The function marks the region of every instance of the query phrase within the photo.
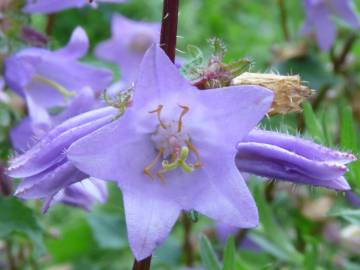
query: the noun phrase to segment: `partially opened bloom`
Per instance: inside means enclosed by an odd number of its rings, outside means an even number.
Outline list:
[[[147,51],[142,62],[131,105],[122,117],[74,143],[67,152],[69,160],[85,173],[97,178],[117,181],[123,193],[126,220],[130,245],[137,261],[147,257],[166,239],[178,217],[181,210],[189,210],[194,209],[212,218],[237,227],[254,227],[259,223],[256,205],[241,175],[234,165],[235,143],[246,135],[263,117],[271,105],[273,96],[272,92],[264,88],[255,86],[238,86],[222,88],[209,91],[199,91],[183,77],[161,49],[155,45]]]
[[[325,51],[330,49],[335,41],[336,35],[336,24],[332,17],[335,16],[339,18],[348,24],[352,27],[356,29],[360,29],[360,23],[356,14],[352,7],[352,0],[304,0],[304,4],[306,15],[306,20],[302,29],[302,34],[309,34],[313,29],[315,30],[316,38],[318,44],[321,50]]]
[[[298,184],[305,184],[314,186],[318,186],[341,191],[350,190],[350,187],[343,175],[348,171],[346,164],[356,160],[355,156],[351,154],[330,149],[317,144],[311,141],[288,135],[275,132],[254,129],[237,145],[236,165],[240,171],[274,179],[286,180]]]
[[[22,178],[21,182],[17,187],[15,194],[19,197],[25,199],[48,199],[54,196],[61,190],[70,185],[88,178],[88,175],[76,169],[70,161],[66,158],[65,151],[71,144],[80,138],[113,121],[118,112],[116,108],[106,107],[78,115],[69,119],[50,130],[35,144],[25,153],[9,161],[9,166],[7,170],[8,175],[15,178]]]
[[[45,212],[52,206],[55,204],[60,203],[68,205],[75,207],[81,208],[89,212],[95,204],[99,202],[101,203],[105,203],[108,196],[106,183],[105,181],[92,178],[88,178],[80,182],[75,183],[64,188],[54,195],[48,197],[45,201],[42,211]]]
[[[126,0],[28,0],[26,5],[23,9],[24,12],[31,13],[53,13],[61,11],[66,9],[73,8],[81,8],[88,5],[95,7],[97,3],[122,3],[128,1]]]
[[[110,83],[112,79],[112,74],[109,70],[80,63],[78,59],[84,56],[88,50],[89,44],[87,36],[85,32],[82,28],[78,27],[74,31],[69,42],[64,48],[54,51],[38,48],[27,48],[6,59],[5,64],[5,80],[9,87],[19,95],[25,98],[28,96],[37,104],[45,108],[49,108],[55,106],[64,106],[69,99],[77,92],[87,86],[94,90],[97,93],[103,91]]]
[[[96,56],[100,58],[117,64],[120,68],[122,81],[128,85],[133,83],[137,77],[137,75],[141,61],[147,49],[154,43],[158,42],[160,33],[160,24],[157,23],[134,21],[120,15],[114,15],[112,21],[112,38],[103,42],[98,45],[95,51]]]

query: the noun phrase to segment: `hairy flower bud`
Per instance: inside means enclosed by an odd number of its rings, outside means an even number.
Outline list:
[[[303,101],[311,95],[311,90],[309,87],[302,85],[301,79],[299,75],[287,76],[273,74],[269,74],[255,73],[246,72],[233,79],[231,83],[233,85],[257,85],[262,86],[271,90],[275,93],[275,96],[271,107],[268,113],[269,115],[282,114],[286,114],[292,112],[299,112],[302,110],[300,106]]]

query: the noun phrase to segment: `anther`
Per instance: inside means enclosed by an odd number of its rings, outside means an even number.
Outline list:
[[[196,157],[196,161],[193,166],[195,167],[193,168],[198,168],[202,167],[200,156],[197,150],[192,144],[188,138],[185,142],[189,150],[194,153],[195,157]]]
[[[156,113],[157,115],[157,117],[161,127],[164,129],[166,129],[166,126],[161,119],[161,112],[163,108],[163,105],[159,105],[157,109],[154,110],[149,112],[150,113]]]
[[[154,160],[147,165],[144,169],[143,171],[145,175],[149,176],[149,177],[153,178],[153,176],[150,172],[150,171],[156,164],[160,159],[163,154],[164,150],[165,149],[161,148],[160,149]]]
[[[180,133],[182,129],[182,123],[183,117],[184,117],[187,112],[188,114],[189,108],[189,107],[181,105],[178,106],[183,109],[179,117],[178,122],[178,127],[177,132]]]

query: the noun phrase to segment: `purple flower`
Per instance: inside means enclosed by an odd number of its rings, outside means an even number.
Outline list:
[[[53,196],[49,196],[45,201],[42,211],[45,213],[49,208],[55,204],[60,203],[66,204],[75,207],[81,208],[89,212],[96,202],[105,203],[108,195],[107,190],[106,182],[104,181],[92,178],[89,178],[71,185],[61,190]]]
[[[141,61],[147,49],[154,43],[158,42],[160,33],[160,23],[155,23],[134,21],[120,15],[114,15],[112,21],[112,38],[103,42],[97,46],[95,53],[97,57],[114,63],[118,65],[121,71],[122,81],[128,85],[134,82],[137,77],[137,75]]]
[[[352,0],[304,0],[304,4],[306,15],[306,20],[302,29],[302,34],[309,34],[315,28],[316,38],[317,42],[321,50],[325,51],[329,50],[332,46],[335,40],[336,36],[336,24],[331,17],[335,16],[338,17],[355,29],[359,29],[360,25],[358,18],[352,7]]]
[[[21,182],[18,186],[15,193],[19,197],[25,199],[45,199],[53,196],[63,189],[74,183],[81,181],[89,177],[74,167],[72,163],[68,161],[64,152],[74,142],[80,138],[113,121],[118,112],[116,108],[106,107],[78,115],[65,121],[49,131],[35,144],[25,153],[9,161],[9,166],[7,173],[10,177],[23,178]]]
[[[258,223],[257,208],[243,178],[234,165],[235,143],[249,132],[267,112],[272,102],[273,93],[265,88],[254,86],[235,86],[200,92],[183,77],[161,49],[154,45],[146,53],[140,69],[138,80],[135,87],[132,105],[121,118],[72,144],[67,153],[69,160],[83,172],[97,178],[116,181],[121,189],[123,194],[126,220],[130,245],[136,259],[140,260],[150,255],[156,247],[162,243],[170,232],[181,211],[194,209],[212,218],[237,227],[255,227]]]
[[[304,184],[324,187],[341,191],[349,190],[350,187],[343,175],[348,171],[346,164],[357,159],[352,154],[341,152],[324,147],[313,142],[289,135],[255,129],[248,134],[237,146],[238,152],[236,156],[236,165],[241,172],[245,172],[265,177],[280,179],[300,184]]]
[[[27,104],[29,116],[22,119],[10,132],[10,136],[13,147],[17,152],[23,153],[38,141],[52,128],[60,124],[70,118],[95,108],[99,104],[92,89],[85,86],[77,95],[66,108],[65,107],[61,113],[55,115],[51,115],[47,110],[35,103],[27,95]]]
[[[122,3],[128,1],[126,0],[28,0],[26,5],[23,9],[24,12],[29,13],[53,13],[61,11],[66,9],[73,8],[81,8],[87,5],[92,5],[90,6],[96,7],[97,3]]]
[[[97,68],[80,63],[78,59],[84,56],[88,50],[89,44],[85,31],[79,27],[75,29],[69,42],[65,47],[56,51],[51,51],[39,48],[31,48],[25,49],[10,57],[5,62],[5,78],[8,86],[18,94],[23,97],[29,96],[35,103],[42,107],[48,108],[55,106],[64,106],[69,98],[82,89],[87,86],[94,90],[97,93],[104,90],[110,83],[112,79],[111,71],[101,68]]]

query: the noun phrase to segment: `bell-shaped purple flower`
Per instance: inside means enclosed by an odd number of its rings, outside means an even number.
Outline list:
[[[145,52],[153,43],[157,43],[159,41],[160,31],[160,24],[157,23],[134,21],[120,15],[114,15],[112,19],[112,38],[103,42],[98,45],[95,51],[96,56],[100,58],[116,64],[120,67],[122,82],[128,85],[132,84],[136,79],[140,64]]]
[[[42,210],[45,214],[49,208],[55,204],[60,203],[75,207],[81,208],[89,212],[96,203],[105,203],[107,199],[108,195],[106,183],[105,181],[93,178],[89,178],[79,182],[78,182],[64,188],[54,195],[47,198],[46,199]]]
[[[148,256],[166,239],[182,210],[194,209],[212,218],[237,227],[254,227],[259,223],[256,205],[241,175],[235,167],[234,158],[236,152],[235,145],[237,141],[245,136],[262,118],[271,106],[273,93],[265,88],[254,86],[235,86],[216,89],[209,91],[199,91],[181,76],[177,68],[159,47],[154,45],[147,52],[141,65],[138,80],[135,87],[132,106],[127,109],[122,117],[74,143],[67,152],[68,159],[84,173],[97,178],[116,181],[122,191],[130,246],[136,259],[140,260]]]
[[[346,164],[355,160],[355,156],[351,154],[330,149],[317,144],[311,141],[288,135],[274,132],[255,129],[248,134],[237,146],[238,152],[236,156],[236,165],[240,171],[274,179],[286,180],[298,184],[305,184],[314,186],[318,186],[341,191],[349,190],[351,188],[343,175],[348,171]]]
[[[106,107],[78,115],[63,122],[49,131],[35,144],[25,153],[9,161],[9,166],[7,170],[8,175],[15,178],[22,178],[21,182],[18,186],[15,193],[18,197],[25,199],[45,199],[55,195],[61,190],[72,184],[88,178],[86,174],[81,172],[74,167],[72,163],[68,161],[65,152],[70,145],[80,138],[89,134],[114,120],[118,112],[116,108]]]
[[[306,14],[306,20],[303,27],[301,31],[302,34],[309,34],[315,28],[316,39],[319,46],[321,50],[325,51],[329,50],[332,46],[336,38],[336,24],[332,17],[335,16],[347,23],[352,27],[359,30],[360,28],[360,23],[358,18],[355,12],[352,7],[352,0],[304,0],[304,6]]]
[[[84,56],[88,50],[89,44],[87,36],[85,32],[82,28],[78,27],[74,31],[68,44],[63,48],[56,51],[51,51],[39,48],[31,48],[25,49],[6,59],[5,64],[5,80],[9,87],[19,95],[25,98],[27,94],[35,103],[44,108],[48,108],[56,106],[65,106],[67,101],[79,91],[85,87],[89,87],[98,93],[104,90],[110,83],[112,79],[112,74],[109,70],[80,63],[78,59]]]
[[[90,4],[92,7],[96,7],[97,3],[123,3],[128,0],[27,0],[27,5],[23,9],[24,12],[29,13],[53,13],[72,8],[81,8]]]

